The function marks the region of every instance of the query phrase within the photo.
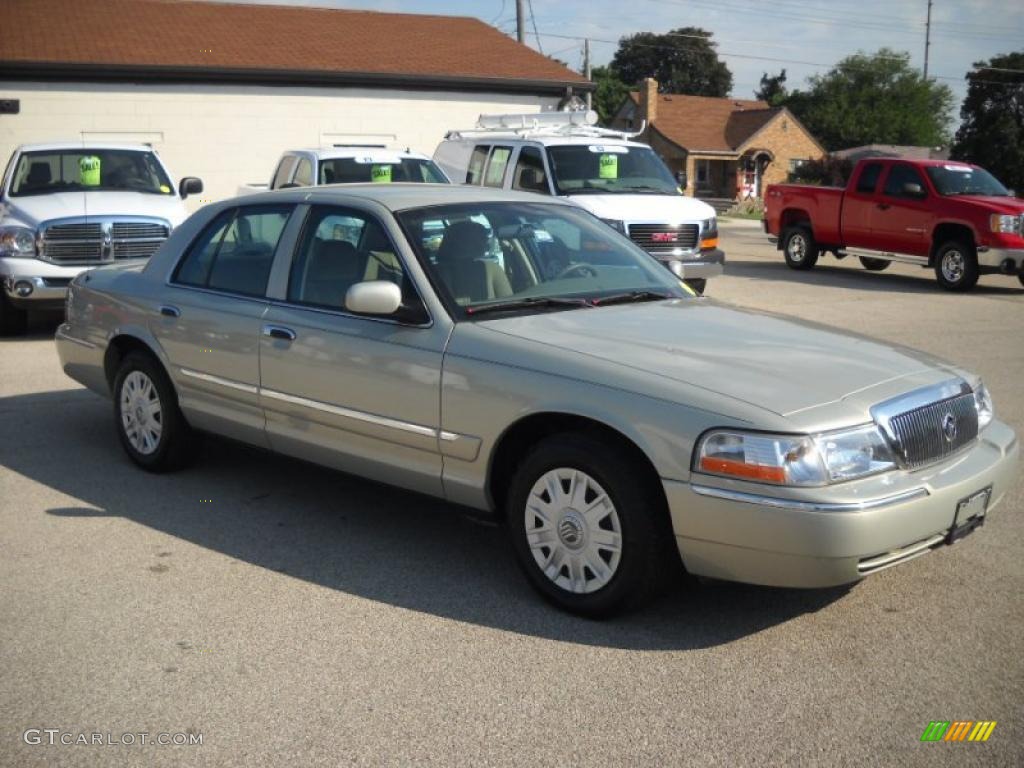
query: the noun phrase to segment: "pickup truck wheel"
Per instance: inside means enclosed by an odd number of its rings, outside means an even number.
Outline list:
[[[786,262],[789,267],[798,270],[807,270],[813,268],[817,261],[819,252],[812,233],[807,227],[797,226],[788,229],[785,234],[783,249]]]
[[[940,246],[935,256],[934,267],[938,283],[945,289],[958,292],[970,290],[977,282],[979,275],[975,248],[971,244],[961,241],[948,241]]]
[[[539,443],[518,468],[509,488],[506,523],[517,559],[531,584],[549,601],[568,612],[594,617],[607,616],[623,608],[640,605],[652,595],[659,575],[672,569],[660,567],[666,562],[665,542],[673,540],[665,515],[663,525],[658,524],[664,508],[653,490],[636,480],[647,475],[630,454],[595,438],[577,433],[552,436]]]
[[[0,335],[5,336],[11,336],[24,334],[27,328],[27,311],[13,305],[0,287]]]
[[[859,257],[859,259],[864,268],[870,271],[881,271],[890,266],[891,262],[889,260],[866,257]]]
[[[1018,276],[1019,281],[1023,287],[1024,285],[1024,273],[1019,273]]]
[[[124,358],[115,377],[114,392],[114,409],[115,423],[121,443],[131,459],[142,468],[155,472],[169,471],[184,466],[194,454],[194,435],[180,411],[172,384],[161,366],[150,355],[133,351]]]

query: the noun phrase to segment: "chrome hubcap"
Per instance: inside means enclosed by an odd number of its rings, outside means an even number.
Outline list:
[[[159,446],[162,430],[162,410],[158,394],[152,381],[145,373],[136,370],[131,372],[124,380],[121,392],[121,408],[122,426],[129,442],[135,450],[144,455],[152,454]]]
[[[558,468],[547,472],[536,481],[527,501],[524,517],[528,545],[537,564],[548,579],[561,588],[577,594],[591,593],[605,586],[613,577],[619,566],[622,548],[621,524],[615,506],[603,488],[585,472],[569,468]]]
[[[806,252],[806,241],[802,235],[793,235],[790,239],[788,245],[788,252],[792,260],[796,262],[803,262]]]
[[[961,252],[954,250],[950,250],[943,256],[942,265],[942,270],[944,278],[948,281],[954,283],[960,281],[964,273],[964,258]]]

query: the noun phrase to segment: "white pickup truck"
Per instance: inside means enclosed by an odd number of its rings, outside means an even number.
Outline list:
[[[137,144],[87,144],[69,142],[19,146],[6,167],[0,193],[0,336],[24,333],[28,310],[62,310],[69,282],[85,269],[121,260],[148,258],[188,215],[182,199],[203,190],[201,179],[184,176],[176,189],[165,166],[152,146]]]
[[[428,156],[408,151],[400,151],[380,145],[336,145],[331,147],[287,151],[282,155],[269,182],[245,184],[239,187],[238,194],[245,195],[279,189],[329,184],[374,182],[381,183],[400,182],[449,183],[448,178]]]

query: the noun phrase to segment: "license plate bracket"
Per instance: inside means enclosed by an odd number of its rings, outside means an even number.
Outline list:
[[[984,524],[992,492],[992,486],[988,486],[962,499],[957,503],[954,523],[948,534],[947,543],[951,544],[955,543]]]

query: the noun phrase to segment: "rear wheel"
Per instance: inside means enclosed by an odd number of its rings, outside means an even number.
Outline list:
[[[975,248],[972,244],[963,241],[953,240],[942,244],[936,252],[934,263],[934,267],[938,283],[947,290],[958,292],[970,290],[977,282],[979,274]]]
[[[566,611],[594,617],[606,616],[626,607],[634,607],[650,599],[661,573],[672,572],[666,548],[675,542],[657,490],[640,480],[648,474],[629,453],[589,435],[566,434],[549,437],[537,445],[519,467],[509,488],[506,522],[516,556],[529,581],[545,598]]]
[[[807,270],[813,268],[817,261],[819,252],[812,233],[808,227],[802,226],[795,226],[786,230],[783,243],[783,249],[786,262],[789,267],[798,270]]]
[[[881,271],[887,268],[891,263],[889,260],[866,257],[860,257],[860,261],[864,268],[870,271]]]
[[[155,472],[171,471],[185,465],[194,454],[195,436],[180,411],[172,384],[161,366],[151,355],[140,352],[131,352],[124,359],[119,367],[114,386],[114,413],[116,426],[121,443],[131,459],[142,468]]]
[[[27,311],[13,305],[10,300],[6,295],[1,285],[0,288],[0,335],[5,336],[11,336],[24,334],[27,328]]]

